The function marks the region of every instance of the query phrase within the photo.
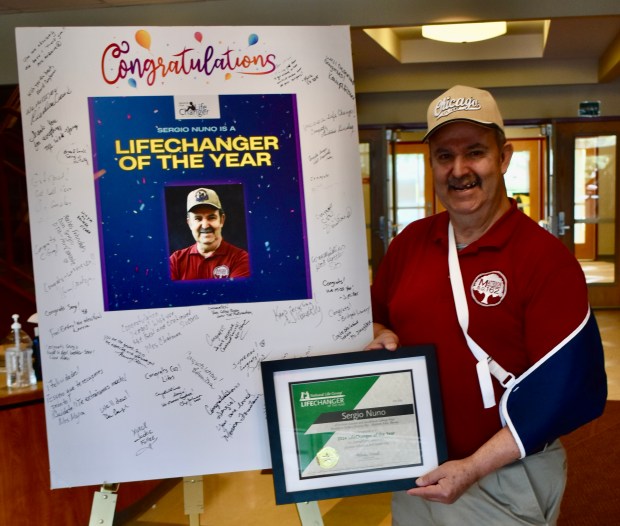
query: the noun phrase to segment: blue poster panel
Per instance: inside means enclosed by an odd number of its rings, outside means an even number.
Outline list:
[[[202,97],[147,96],[143,97],[91,97],[89,102],[105,306],[107,311],[229,303],[241,303],[308,299],[311,295],[307,241],[295,94],[225,95]],[[196,241],[188,221],[188,199],[197,191],[208,197],[209,191],[214,191],[225,219],[220,233],[225,242],[246,252],[250,267],[239,277],[224,256],[211,274],[196,272],[178,276],[171,265],[176,251],[194,248]]]

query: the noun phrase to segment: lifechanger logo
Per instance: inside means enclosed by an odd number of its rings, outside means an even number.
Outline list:
[[[174,96],[175,117],[177,120],[206,119],[220,119],[220,113],[219,97],[211,95],[183,95],[181,96]]]
[[[307,391],[302,391],[300,395],[299,402],[301,407],[318,406],[343,406],[345,403],[345,396],[343,392],[331,393],[311,394]]]
[[[159,80],[171,75],[182,76],[199,73],[208,77],[219,72],[224,73],[228,79],[233,72],[248,75],[268,75],[276,70],[276,56],[272,53],[260,54],[248,54],[238,50],[216,50],[214,46],[208,45],[202,49],[185,46],[177,52],[164,56],[139,57],[136,49],[126,39],[118,43],[110,43],[103,52],[101,60],[101,70],[104,81],[109,84],[114,84],[127,79],[131,85],[136,86],[136,78],[143,80],[150,86]],[[151,52],[151,36],[146,30],[138,30],[135,36],[137,44]],[[258,37],[254,34],[247,39],[250,47],[258,42]],[[202,48],[202,38],[198,39],[196,32],[195,37]]]

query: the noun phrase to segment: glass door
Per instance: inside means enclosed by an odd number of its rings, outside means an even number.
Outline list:
[[[390,216],[394,225],[392,237],[413,221],[443,210],[441,203],[435,198],[428,146],[420,140],[421,132],[399,132],[391,143],[392,162],[389,176],[388,201],[390,208]],[[538,127],[526,127],[513,126],[506,129],[508,140],[513,144],[514,152],[505,180],[508,195],[516,200],[521,210],[537,222],[544,216],[543,212],[546,188],[544,183],[546,156],[546,138]]]
[[[559,123],[556,127],[556,182],[558,235],[579,260],[586,276],[591,304],[595,307],[620,307],[620,281],[618,277],[619,258],[617,249],[619,228],[616,207],[618,201],[617,166],[617,151],[620,122],[580,122],[576,123]]]
[[[388,198],[387,193],[388,182],[386,129],[381,128],[368,130],[359,130],[359,146],[362,184],[364,195],[364,205],[366,221],[366,228],[369,263],[369,275],[372,283],[372,277],[384,255],[389,242]]]
[[[401,232],[407,225],[416,220],[431,215],[435,212],[432,176],[427,144],[419,142],[392,142],[392,171],[389,192],[390,214],[393,224],[392,237]]]

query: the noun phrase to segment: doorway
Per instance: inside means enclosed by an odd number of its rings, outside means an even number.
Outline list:
[[[617,152],[620,121],[582,120],[557,122],[552,126],[507,127],[507,137],[515,146],[515,159],[506,178],[509,194],[521,203],[523,211],[557,235],[580,262],[586,275],[591,305],[595,307],[620,307],[620,258],[617,249],[620,239],[616,208],[620,198],[618,184]],[[367,230],[369,249],[369,267],[371,278],[394,235],[412,219],[440,211],[443,207],[431,196],[430,170],[421,139],[423,132],[417,131],[408,132],[381,128],[372,130],[360,130],[360,152],[365,168],[362,175],[366,192]],[[547,160],[547,141],[550,129],[553,145],[551,158]],[[415,176],[409,175],[408,165],[419,173]],[[407,188],[407,183],[416,185],[416,189]],[[547,175],[546,165],[554,166]],[[407,182],[400,177],[405,172],[405,179],[415,179]],[[405,183],[405,190],[399,190],[401,183]]]
[[[620,121],[584,121],[576,122],[559,122],[555,124],[555,171],[554,194],[557,234],[570,251],[577,257],[586,275],[590,302],[593,307],[620,307],[620,261],[618,253],[619,232],[618,217],[616,211],[618,200],[618,174],[617,159],[618,137],[620,133]]]
[[[423,142],[424,130],[360,129],[359,136],[366,219],[366,226],[369,260],[369,272],[371,280],[391,240],[412,221],[428,216],[443,210],[441,203],[435,198],[427,144]],[[518,202],[521,210],[537,222],[545,218],[544,205],[546,198],[547,135],[545,126],[530,125],[526,126],[507,126],[506,131],[507,137],[514,147],[513,161],[505,177],[508,194]]]
[[[387,182],[388,178],[386,129],[382,128],[359,130],[359,147],[362,183],[364,198],[364,203],[368,257],[369,276],[371,281],[388,247],[390,226],[388,214],[388,203]]]

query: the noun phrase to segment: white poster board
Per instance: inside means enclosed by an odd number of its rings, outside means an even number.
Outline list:
[[[96,27],[87,28],[19,28],[16,33],[32,239],[42,355],[52,488],[266,468],[270,463],[259,365],[262,360],[359,350],[372,338],[369,285],[349,30],[345,27]],[[195,243],[186,223],[186,195],[198,186],[217,189],[227,216],[222,237],[248,251],[250,276],[229,280],[227,265],[218,266],[221,279],[172,280],[168,257],[175,249]]]

